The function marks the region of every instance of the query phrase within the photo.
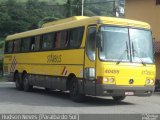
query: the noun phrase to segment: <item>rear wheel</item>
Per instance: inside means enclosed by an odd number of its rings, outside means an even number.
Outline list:
[[[31,91],[32,91],[33,87],[33,86],[29,84],[29,81],[27,73],[26,73],[22,76],[23,82],[24,91],[28,92]]]
[[[14,77],[16,89],[21,90],[23,90],[23,86],[22,82],[19,77],[19,73],[16,73]]]
[[[48,92],[52,90],[49,88],[44,88],[46,89],[44,90]]]
[[[78,81],[76,77],[74,77],[71,79],[70,88],[70,99],[71,97],[72,101],[79,102],[83,102],[84,100],[84,94],[81,94],[79,90],[79,88]]]
[[[113,96],[113,100],[119,102],[125,99],[126,96]]]

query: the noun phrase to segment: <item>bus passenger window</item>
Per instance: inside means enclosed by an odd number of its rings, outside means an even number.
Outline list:
[[[88,31],[87,40],[86,50],[87,48],[86,52],[90,60],[94,61],[95,60],[96,52],[96,43],[95,39],[96,31],[96,27],[89,27]]]
[[[62,35],[61,38],[61,47],[63,48],[67,47],[68,43],[67,36],[67,31],[63,31],[61,35]]]
[[[15,40],[13,44],[13,51],[16,52],[20,52],[20,46],[21,48],[20,44],[21,46],[21,41],[19,40]]]
[[[5,42],[5,53],[8,53],[9,45],[9,43],[7,42]]]
[[[32,37],[31,40],[31,44],[30,49],[31,51],[35,51],[35,37]]]
[[[5,53],[12,53],[13,51],[13,41],[9,41],[11,42],[6,42],[5,45]]]
[[[81,44],[84,31],[84,27],[78,27],[80,28],[75,28],[70,30],[69,44],[70,49],[71,48],[75,48],[80,47]]]
[[[55,48],[60,48],[60,41],[61,37],[60,39],[61,35],[61,32],[57,32],[56,35]]]
[[[22,42],[21,51],[24,52],[28,52],[30,50],[30,46],[31,38],[24,38],[23,40],[22,38]]]
[[[53,48],[53,42],[54,38],[53,40],[54,36],[53,38],[54,34],[52,33],[48,34],[43,35],[42,44],[42,49],[45,50],[49,50]]]
[[[56,36],[55,47],[56,48],[66,48],[68,44],[67,33],[67,31],[60,31],[62,32],[57,32]]]
[[[40,47],[40,44],[41,36],[36,36],[35,39],[35,50],[33,51],[39,51]]]
[[[13,41],[11,41],[10,43],[9,41],[8,48],[8,52],[11,53],[13,52]]]
[[[31,46],[31,51],[35,51],[35,43],[32,43]]]
[[[8,47],[9,49],[8,45],[8,42],[5,42],[5,53],[8,53]]]

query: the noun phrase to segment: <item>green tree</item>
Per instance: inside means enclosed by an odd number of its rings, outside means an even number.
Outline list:
[[[16,33],[14,32],[19,32],[27,30],[28,24],[26,21],[27,19],[25,15],[25,13],[23,9],[23,6],[15,2],[17,1],[14,0],[8,0],[5,4],[5,6],[1,7],[0,8],[0,34],[1,38],[7,36],[5,35]]]
[[[66,17],[75,16],[81,15],[81,0],[67,0],[66,9],[67,13]]]
[[[42,25],[48,22],[55,21],[59,19],[60,18],[57,18],[53,16],[54,17],[47,17],[41,20],[38,24],[39,29],[41,26],[42,28]]]

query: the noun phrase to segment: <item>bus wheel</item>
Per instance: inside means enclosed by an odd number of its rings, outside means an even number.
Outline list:
[[[113,96],[113,100],[117,102],[119,102],[125,99],[126,96]]]
[[[32,90],[33,86],[29,84],[28,74],[27,76],[26,72],[22,77],[23,81],[23,85],[25,93],[26,92],[28,92]]]
[[[52,90],[49,88],[44,88],[46,89],[44,90],[48,92]]]
[[[80,94],[79,90],[78,81],[76,77],[74,77],[71,79],[70,88],[70,97],[72,101],[79,102],[83,102],[84,100],[84,95],[82,94]]]
[[[23,85],[21,81],[20,80],[19,75],[20,74],[16,73],[14,78],[15,82],[16,89],[21,90],[23,90]]]

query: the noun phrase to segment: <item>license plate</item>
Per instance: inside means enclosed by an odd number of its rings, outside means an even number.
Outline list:
[[[134,95],[134,92],[125,92],[125,95],[131,96]]]

